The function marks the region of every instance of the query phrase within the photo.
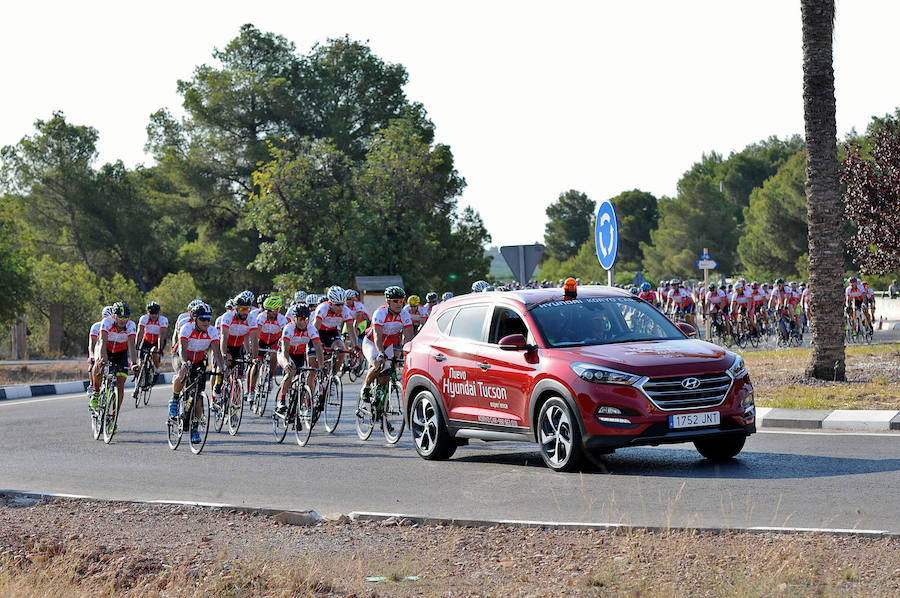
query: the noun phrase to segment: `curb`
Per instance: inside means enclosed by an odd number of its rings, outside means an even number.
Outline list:
[[[24,385],[0,387],[0,401],[10,399],[19,399],[43,396],[86,392],[89,384],[88,380],[59,383]],[[174,378],[174,373],[162,373],[157,384],[170,384]],[[134,388],[134,382],[131,377],[125,382],[125,388]]]
[[[645,526],[614,523],[568,522],[522,520],[445,518],[392,513],[360,512],[354,511],[347,514],[324,517],[312,510],[295,510],[187,501],[107,499],[89,496],[47,492],[0,489],[0,498],[8,497],[14,499],[40,501],[62,498],[99,502],[158,505],[183,506],[241,512],[246,514],[271,516],[281,523],[292,525],[314,525],[330,520],[340,520],[345,517],[354,522],[366,521],[377,522],[383,525],[432,525],[487,528],[496,527],[559,530],[592,530],[619,533],[647,532],[662,533],[675,531],[717,533],[790,534],[802,535],[813,534],[876,538],[900,538],[900,533],[886,530],[762,526],[722,528],[713,527],[665,526]]]
[[[900,430],[900,411],[890,410],[818,410],[757,407],[756,412],[757,424],[761,428],[825,429],[829,430],[866,431],[870,432]]]

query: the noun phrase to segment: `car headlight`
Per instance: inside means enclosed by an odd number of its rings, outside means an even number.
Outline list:
[[[747,370],[745,366],[743,358],[739,355],[735,354],[731,354],[734,356],[734,360],[732,364],[728,369],[729,374],[736,379],[742,377],[747,374]]]
[[[570,364],[571,369],[580,377],[585,380],[596,383],[628,385],[632,385],[641,379],[641,376],[636,375],[593,364],[578,362]]]

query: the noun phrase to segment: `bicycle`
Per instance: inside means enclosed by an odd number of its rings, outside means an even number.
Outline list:
[[[223,419],[227,416],[229,434],[233,436],[237,434],[242,420],[244,397],[243,387],[244,365],[250,365],[250,361],[242,358],[232,360],[232,364],[227,369],[223,386]],[[216,420],[217,431],[222,429]]]
[[[348,380],[352,383],[364,375],[367,369],[367,362],[362,352],[351,353],[350,357],[344,361],[341,369],[340,376],[347,374]],[[349,343],[349,333],[344,333],[343,336],[345,344]]]
[[[276,442],[281,443],[284,439],[290,426],[294,427],[297,444],[302,447],[308,443],[315,418],[316,404],[312,397],[312,393],[306,383],[308,372],[319,371],[315,368],[303,367],[295,369],[295,374],[285,400],[286,409],[280,414],[277,408],[272,414],[273,424],[273,432]]]
[[[264,413],[271,390],[274,377],[270,367],[270,359],[267,355],[278,352],[272,349],[259,349],[260,358],[259,371],[257,379],[257,386],[255,396],[250,402],[250,408],[252,412],[261,417]]]
[[[112,424],[112,428],[108,424],[107,418],[109,410],[108,407],[116,402],[117,396],[115,380],[115,372],[111,370],[109,362],[107,361],[102,365],[101,374],[101,381],[98,408],[90,407],[92,435],[95,440],[99,440],[102,434],[104,438],[104,442],[108,444],[111,440],[112,432],[115,428],[115,420]],[[113,408],[113,414],[117,419],[117,414]],[[111,431],[107,435],[107,429]]]
[[[333,433],[339,422],[342,411],[343,393],[342,383],[337,371],[336,362],[337,353],[352,354],[352,351],[325,349],[322,362],[322,375],[318,376],[313,394],[317,407],[313,424],[317,419],[319,414],[323,414],[326,430],[329,434]]]
[[[134,377],[135,387],[132,394],[135,401],[135,408],[139,408],[141,401],[145,407],[149,404],[149,400],[152,389],[155,376],[155,367],[153,363],[150,349],[141,349],[140,365],[138,373]]]
[[[178,397],[178,415],[174,417],[169,416],[167,422],[167,431],[168,445],[173,450],[177,450],[184,432],[196,429],[200,434],[201,441],[195,444],[192,439],[189,446],[194,454],[199,454],[204,448],[208,433],[210,414],[210,403],[206,394],[203,390],[206,380],[206,376],[213,373],[205,370],[207,365],[205,361],[191,365],[186,383]],[[197,403],[202,401],[201,414],[197,416]]]
[[[402,435],[405,425],[405,418],[402,411],[401,394],[401,382],[397,369],[403,367],[403,360],[402,353],[397,357],[398,350],[391,359],[389,369],[379,374],[371,401],[366,400],[361,394],[357,401],[356,412],[356,426],[358,437],[362,440],[367,440],[371,435],[376,422],[380,422],[385,439],[390,444],[396,444]]]

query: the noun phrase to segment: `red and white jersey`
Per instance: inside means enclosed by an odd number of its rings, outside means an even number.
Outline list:
[[[374,339],[374,332],[371,328],[381,328],[384,339],[383,344],[385,348],[399,343],[401,333],[404,328],[412,328],[413,322],[409,312],[405,310],[401,310],[399,314],[395,314],[390,311],[386,304],[376,310],[372,322],[373,325],[367,333],[367,338]]]
[[[318,306],[315,311],[315,322],[319,323],[319,329],[326,331],[336,330],[342,326],[345,321],[351,328],[354,321],[354,314],[346,305],[342,306],[341,313],[337,314],[333,313],[330,308],[330,303],[326,301]]]
[[[132,320],[128,319],[124,330],[119,330],[116,326],[115,318],[109,318],[102,321],[101,328],[101,337],[103,332],[107,332],[107,353],[117,353],[126,350],[129,337],[133,338],[136,337],[136,325]]]
[[[90,338],[99,338],[100,333],[100,329],[104,321],[105,320],[103,320],[96,322],[91,326],[90,333]]]
[[[856,300],[861,300],[865,293],[865,289],[862,285],[858,283],[854,285],[848,285],[845,290],[845,294],[846,298]]]
[[[807,287],[802,290],[801,295],[801,300],[802,304],[806,307],[808,307],[810,298],[809,295],[809,287]]]
[[[248,318],[249,321],[256,322],[260,313],[265,313],[265,310],[260,309],[254,306],[249,313]]]
[[[763,289],[759,288],[754,291],[751,287],[750,291],[751,305],[753,307],[765,304],[768,298],[766,294]]]
[[[864,287],[864,289],[865,295],[868,299],[873,300],[875,296],[874,290],[870,287]]]
[[[211,344],[219,340],[219,332],[212,326],[208,326],[206,330],[202,331],[197,327],[195,322],[188,322],[181,329],[180,334],[182,347],[180,354],[183,359],[192,363],[198,363],[203,359]]]
[[[783,287],[781,290],[776,287],[773,291],[770,297],[770,301],[774,301],[776,306],[787,305],[791,303],[792,297],[792,293],[788,287]]]
[[[403,309],[408,312],[412,321],[413,325],[422,325],[427,320],[428,316],[427,312],[421,305],[417,306],[416,305],[417,309],[414,313],[412,308],[408,305]]]
[[[731,294],[730,301],[733,308],[736,305],[740,307],[748,307],[750,303],[751,298],[749,294],[744,291],[735,291]]]
[[[721,308],[725,307],[728,302],[728,298],[726,292],[721,289],[717,289],[714,291],[707,291],[705,295],[705,301],[708,306],[717,306]]]
[[[148,343],[157,344],[160,334],[166,335],[168,328],[168,321],[166,317],[160,314],[156,322],[150,320],[149,314],[144,314],[140,319],[138,325],[144,327],[144,338]]]
[[[183,325],[191,320],[190,312],[185,312],[180,314],[176,320],[174,332],[173,343],[173,352],[177,351],[178,345],[178,338],[180,333],[180,329],[184,326]]]
[[[319,333],[311,321],[304,327],[299,327],[293,322],[287,324],[282,331],[282,338],[288,340],[288,354],[304,354],[306,351],[306,347],[310,342],[319,338]]]
[[[271,345],[278,341],[282,334],[283,330],[288,323],[287,318],[283,315],[277,312],[274,320],[268,320],[267,313],[264,309],[259,314],[256,321],[259,332],[259,342]]]
[[[355,301],[351,307],[348,301],[347,305],[354,317],[355,321],[367,320],[370,319],[370,315],[367,310],[364,303],[361,301]]]
[[[230,347],[238,347],[242,345],[247,334],[257,329],[256,323],[248,316],[245,320],[241,320],[238,316],[237,311],[230,311],[224,315],[221,324],[220,335],[225,337],[226,331],[228,335],[227,344]]]
[[[693,301],[691,294],[683,288],[679,287],[677,290],[675,289],[670,290],[667,295],[668,300],[673,302],[677,307],[682,308],[692,305]]]

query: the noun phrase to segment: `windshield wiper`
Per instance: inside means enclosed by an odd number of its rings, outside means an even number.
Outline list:
[[[567,342],[553,343],[552,347],[556,348],[557,347],[583,346],[586,344],[584,341],[571,341]]]

